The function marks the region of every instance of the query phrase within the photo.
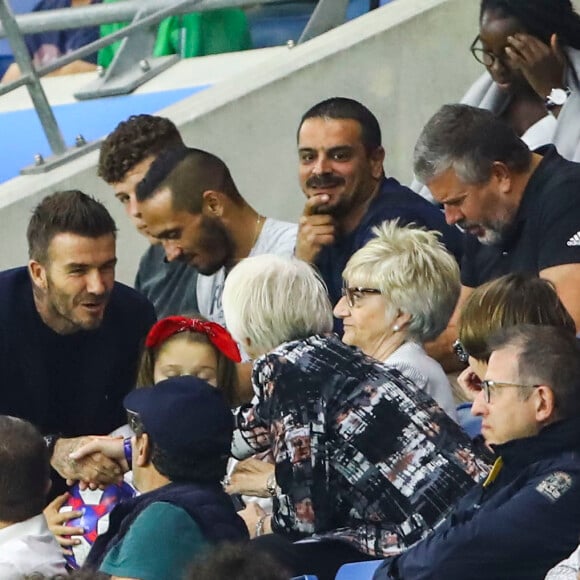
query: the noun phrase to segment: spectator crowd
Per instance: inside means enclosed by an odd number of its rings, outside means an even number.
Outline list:
[[[185,141],[169,118],[139,113],[120,123],[101,145],[97,171],[150,245],[141,259],[133,288],[115,281],[117,226],[102,202],[76,188],[49,194],[34,208],[27,229],[29,263],[0,273],[0,580],[31,578],[140,580],[221,579],[285,580],[306,575],[332,580],[344,564],[374,562],[373,580],[568,580],[580,578],[580,190],[580,19],[569,0],[481,0],[479,32],[470,50],[487,70],[458,104],[443,104],[425,125],[414,148],[414,182],[409,188],[384,172],[385,151],[379,121],[365,105],[351,98],[332,96],[306,110],[297,126],[298,180],[306,201],[297,225],[266,216],[248,202],[224,160]],[[132,491],[123,498],[111,491],[124,486]]]

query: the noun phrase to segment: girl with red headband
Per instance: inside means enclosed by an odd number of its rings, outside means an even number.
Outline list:
[[[157,322],[148,333],[140,363],[137,381],[137,386],[141,387],[150,386],[169,377],[184,375],[194,375],[223,390],[228,402],[233,406],[239,403],[237,395],[238,380],[235,363],[240,362],[241,358],[238,346],[227,330],[217,323],[210,322],[200,317],[192,318],[184,316],[169,316]]]

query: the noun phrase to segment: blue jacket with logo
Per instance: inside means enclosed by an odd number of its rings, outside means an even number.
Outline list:
[[[399,556],[385,560],[374,575],[374,580],[398,579],[405,580],[536,580],[542,580],[550,568],[573,552],[577,546],[580,533],[580,418],[574,418],[553,424],[543,429],[538,436],[515,440],[494,447],[498,459],[485,483],[477,486],[464,497],[444,523],[425,538]]]

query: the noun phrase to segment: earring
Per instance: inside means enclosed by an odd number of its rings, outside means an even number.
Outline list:
[[[400,326],[397,324],[395,324],[392,328],[393,331],[396,332],[400,331]]]

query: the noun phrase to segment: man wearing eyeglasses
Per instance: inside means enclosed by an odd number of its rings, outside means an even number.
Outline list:
[[[513,272],[532,273],[552,282],[561,300],[580,329],[580,296],[577,290],[580,286],[580,164],[563,159],[552,145],[532,152],[511,128],[490,112],[466,105],[445,105],[427,123],[415,146],[414,169],[419,180],[427,184],[437,202],[443,204],[447,223],[457,225],[471,235],[466,237],[461,267],[462,292],[454,315],[447,330],[429,350],[430,355],[441,361],[451,352],[451,345],[457,337],[456,324],[461,306],[473,289],[488,281]]]
[[[548,570],[576,548],[580,531],[580,348],[576,339],[568,330],[553,326],[523,325],[503,330],[490,339],[489,346],[492,352],[485,380],[473,406],[473,413],[482,417],[482,435],[498,457],[485,482],[468,493],[442,525],[424,539],[398,557],[386,560],[375,573],[374,580],[444,578],[448,580],[543,579]]]

